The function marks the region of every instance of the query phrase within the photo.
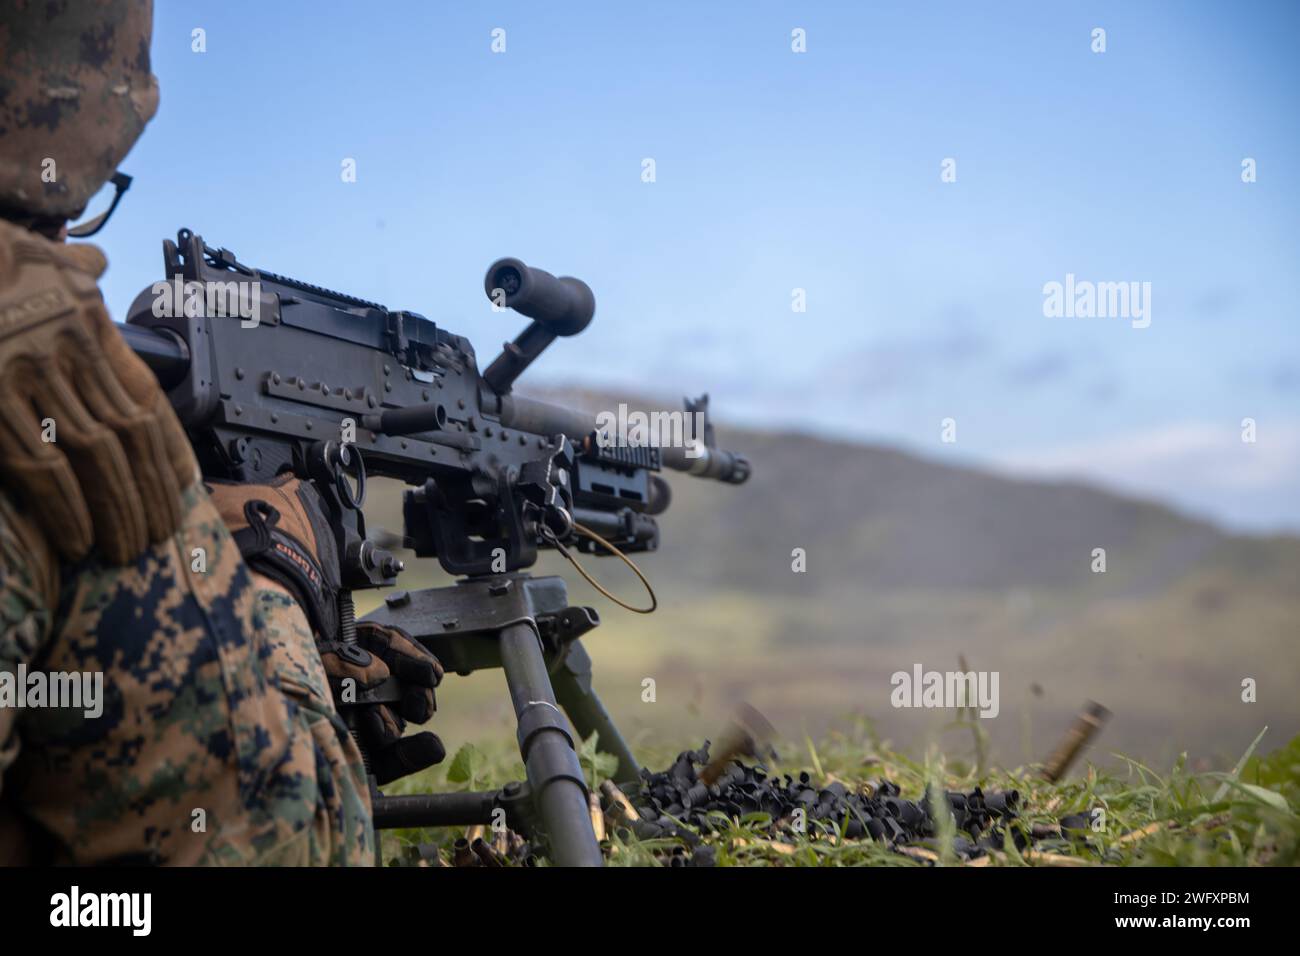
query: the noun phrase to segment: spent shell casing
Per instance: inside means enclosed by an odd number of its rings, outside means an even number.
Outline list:
[[[470,867],[480,865],[479,861],[471,849],[470,842],[465,838],[459,838],[454,842],[452,858],[453,866],[460,867]]]
[[[598,792],[593,790],[588,792],[589,812],[593,829],[597,842],[603,842],[606,838],[605,816],[602,809]]]
[[[600,785],[600,791],[610,804],[612,809],[626,822],[631,823],[640,819],[638,812],[621,789],[610,780],[605,780]]]
[[[494,867],[501,867],[505,865],[504,860],[498,856],[494,848],[480,836],[471,843],[471,850],[483,866]]]
[[[1055,782],[1062,778],[1085,747],[1104,725],[1110,716],[1109,710],[1097,702],[1088,701],[1056,748],[1043,766],[1042,777],[1049,782]]]
[[[984,807],[992,814],[1003,817],[1014,816],[1018,809],[1020,800],[1019,790],[1013,790],[984,794]]]
[[[751,705],[742,702],[737,708],[731,722],[713,752],[715,754],[699,772],[698,779],[707,787],[715,784],[735,758],[745,756],[764,758],[772,752],[771,742],[776,736],[775,729],[767,719]]]

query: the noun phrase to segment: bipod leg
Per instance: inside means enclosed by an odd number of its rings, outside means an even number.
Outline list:
[[[559,710],[547,670],[539,637],[531,621],[522,621],[505,626],[499,633],[500,656],[518,723],[518,741],[539,820],[544,829],[551,859],[559,866],[602,866],[604,860],[592,826],[588,801],[588,790],[564,715]]]
[[[585,740],[594,732],[598,735],[598,750],[617,757],[618,765],[614,781],[619,784],[640,784],[640,765],[592,686],[591,659],[580,641],[575,640],[569,645],[560,665],[553,670],[552,679],[556,696],[581,738]]]

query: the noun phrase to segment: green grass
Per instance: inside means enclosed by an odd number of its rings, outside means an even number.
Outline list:
[[[1030,767],[981,770],[974,760],[931,752],[912,758],[879,741],[868,722],[862,720],[849,731],[832,733],[816,744],[809,740],[778,749],[782,761],[767,766],[781,773],[809,772],[818,784],[837,779],[848,786],[887,779],[899,785],[905,798],[919,799],[929,780],[953,791],[1018,789],[1022,796],[1021,816],[1012,824],[1028,833],[1035,824],[1053,826],[1066,814],[1087,814],[1094,823],[1088,830],[1035,841],[1030,852],[1018,853],[1008,839],[1006,852],[995,854],[978,865],[1233,866],[1300,865],[1300,736],[1266,757],[1254,756],[1254,744],[1230,772],[1191,772],[1185,755],[1161,772],[1118,754],[1117,771],[1088,765],[1067,780],[1050,785]],[[807,833],[794,833],[760,813],[730,819],[718,813],[703,841],[715,847],[717,865],[760,866],[963,865],[950,850],[951,833],[935,835],[926,852],[903,853],[867,839],[845,841],[836,827],[810,821]],[[388,794],[490,788],[524,777],[518,754],[503,741],[500,746],[466,746],[442,765],[387,788]],[[608,838],[608,865],[663,865],[683,841],[676,839],[639,840],[623,830]],[[445,829],[387,831],[382,848],[385,864],[407,860],[415,844],[432,843],[447,849],[464,831]],[[584,768],[594,783],[609,772],[611,761],[588,744],[582,757]],[[670,765],[676,752],[648,749],[638,754],[646,766],[658,770]]]

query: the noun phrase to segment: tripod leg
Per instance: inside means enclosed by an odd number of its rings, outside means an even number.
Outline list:
[[[586,739],[595,731],[598,735],[598,746],[601,751],[615,756],[618,760],[615,782],[622,784],[638,782],[640,777],[640,767],[634,755],[591,685],[591,660],[580,641],[574,641],[570,646],[562,664],[553,673],[553,685],[557,697],[581,738]]]
[[[563,715],[557,706],[538,636],[530,622],[518,622],[502,629],[499,636],[500,654],[518,724],[518,740],[537,811],[547,835],[553,861],[562,866],[601,866],[604,861],[591,822],[586,783]]]

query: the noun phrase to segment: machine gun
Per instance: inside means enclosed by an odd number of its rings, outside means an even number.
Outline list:
[[[582,738],[597,732],[601,749],[618,757],[618,782],[635,782],[640,767],[591,686],[591,662],[579,638],[600,623],[594,608],[570,606],[562,578],[527,575],[541,547],[601,554],[653,550],[659,543],[656,517],[671,501],[663,467],[739,485],[751,474],[746,458],[714,447],[705,396],[687,405],[688,418],[702,423],[686,441],[659,446],[621,442],[589,414],[513,394],[513,382],[558,337],[579,334],[594,317],[595,299],[587,284],[502,258],[488,269],[484,288],[496,309],[510,308],[533,320],[482,373],[470,342],[425,318],[243,265],[227,249],[215,249],[186,228],[163,244],[166,279],[139,293],[122,332],[158,377],[192,442],[205,478],[264,482],[288,470],[314,485],[324,503],[340,554],[340,640],[356,643],[353,590],[395,586],[404,565],[367,534],[363,509],[368,474],[396,478],[411,486],[403,498],[404,534],[420,557],[434,557],[459,581],[452,587],[390,592],[368,619],[399,626],[432,651],[452,673],[502,667],[519,724],[517,737],[528,779],[493,792],[389,796],[373,793],[377,828],[492,823],[502,809],[511,828],[549,844],[552,860],[562,865],[601,865],[602,859],[590,818],[587,787],[563,711]],[[395,700],[398,690],[393,681],[361,696],[356,706]]]

